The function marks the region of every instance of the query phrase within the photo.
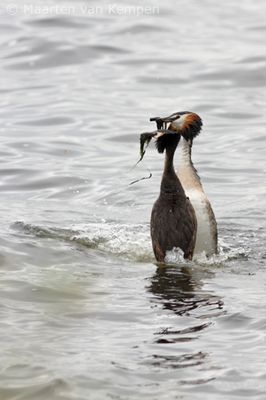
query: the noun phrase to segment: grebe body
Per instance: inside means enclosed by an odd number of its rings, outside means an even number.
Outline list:
[[[151,215],[151,235],[153,250],[157,261],[163,262],[167,251],[176,248],[180,248],[184,253],[184,258],[192,259],[196,241],[197,225],[196,216],[192,205],[187,197],[174,169],[173,160],[176,148],[180,139],[180,135],[175,133],[171,134],[164,134],[157,139],[157,147],[159,152],[165,151],[165,161],[159,196],[153,207]]]
[[[199,177],[192,161],[191,155],[193,140],[200,132],[202,125],[201,119],[196,113],[185,111],[183,112],[175,113],[165,118],[159,118],[151,119],[156,121],[158,128],[163,126],[166,128],[169,122],[168,129],[172,131],[175,131],[182,136],[181,151],[177,173],[180,182],[195,211],[197,222],[197,233],[194,254],[205,252],[205,254],[208,256],[218,253],[217,242],[218,235],[216,219],[210,203],[205,193]]]

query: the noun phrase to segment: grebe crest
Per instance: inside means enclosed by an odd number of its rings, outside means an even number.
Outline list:
[[[198,114],[188,111],[183,111],[174,113],[167,117],[162,118],[160,117],[149,119],[152,121],[156,121],[157,125],[157,129],[161,129],[163,127],[171,131],[178,133],[184,137],[188,141],[192,143],[193,139],[200,133],[202,126],[202,121]],[[159,153],[161,151],[158,149]]]
[[[176,118],[171,121],[169,126],[168,129],[173,130],[175,130],[183,136],[186,140],[191,142],[192,144],[193,139],[200,133],[202,126],[202,121],[198,114],[191,112],[185,111],[183,112],[175,113],[172,117],[172,118]]]

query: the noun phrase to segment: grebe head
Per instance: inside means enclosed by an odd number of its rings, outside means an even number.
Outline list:
[[[157,149],[159,153],[163,153],[166,148],[172,148],[175,150],[180,140],[180,133],[170,128],[166,130],[158,130],[158,132],[156,136],[155,135],[156,142],[155,144]]]
[[[155,144],[157,149],[159,153],[163,153],[166,148],[171,148],[175,149],[178,144],[180,140],[180,135],[176,130],[164,129],[158,129],[158,130],[151,132],[146,132],[141,134],[140,137],[140,157],[141,155],[140,161],[141,161],[145,153],[147,147],[152,138],[155,139]]]
[[[193,139],[199,134],[202,126],[202,121],[200,117],[196,113],[187,111],[178,112],[174,113],[167,117],[163,118],[157,117],[159,118],[151,118],[150,121],[156,121],[158,130],[163,126],[169,130],[178,133],[184,137],[188,141],[192,143]],[[167,126],[168,122],[170,124]]]

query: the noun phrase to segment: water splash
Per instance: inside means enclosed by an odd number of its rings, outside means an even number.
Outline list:
[[[123,224],[112,222],[104,222],[81,224],[68,228],[48,227],[29,224],[19,221],[12,225],[13,229],[20,230],[27,234],[44,239],[47,238],[77,243],[90,249],[94,249],[121,257],[132,261],[155,262],[155,259],[152,250],[149,228],[149,224]],[[182,249],[176,248],[166,253],[165,263],[171,265],[210,266],[219,267],[230,261],[248,259],[249,253],[247,249],[243,247],[234,247],[230,246],[220,237],[219,246],[219,254],[207,257],[205,253],[195,254],[193,260],[194,261],[184,260]]]
[[[15,230],[21,230],[25,233],[36,237],[67,241],[76,243],[84,246],[90,249],[94,249],[113,254],[129,260],[151,262],[155,260],[152,251],[148,225],[132,224],[132,225],[112,223],[91,223],[74,226],[70,229],[66,228],[48,227],[29,224],[19,221],[12,225]]]

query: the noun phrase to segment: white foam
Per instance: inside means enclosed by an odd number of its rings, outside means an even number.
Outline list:
[[[155,258],[153,254],[149,228],[149,224],[122,224],[111,222],[105,222],[82,224],[75,225],[70,228],[49,227],[27,224],[21,222],[17,222],[12,226],[16,229],[21,229],[26,233],[41,238],[50,238],[56,240],[64,240],[70,242],[75,242],[89,248],[98,250],[124,258],[128,260],[150,262],[156,262]],[[246,258],[248,258],[248,251],[242,247],[233,247],[227,243],[220,237],[219,240],[219,254],[210,256],[206,256],[205,252],[194,254],[193,261],[184,260],[182,251],[178,247],[166,252],[165,263],[178,265],[183,264],[195,265],[218,266],[229,261]]]

